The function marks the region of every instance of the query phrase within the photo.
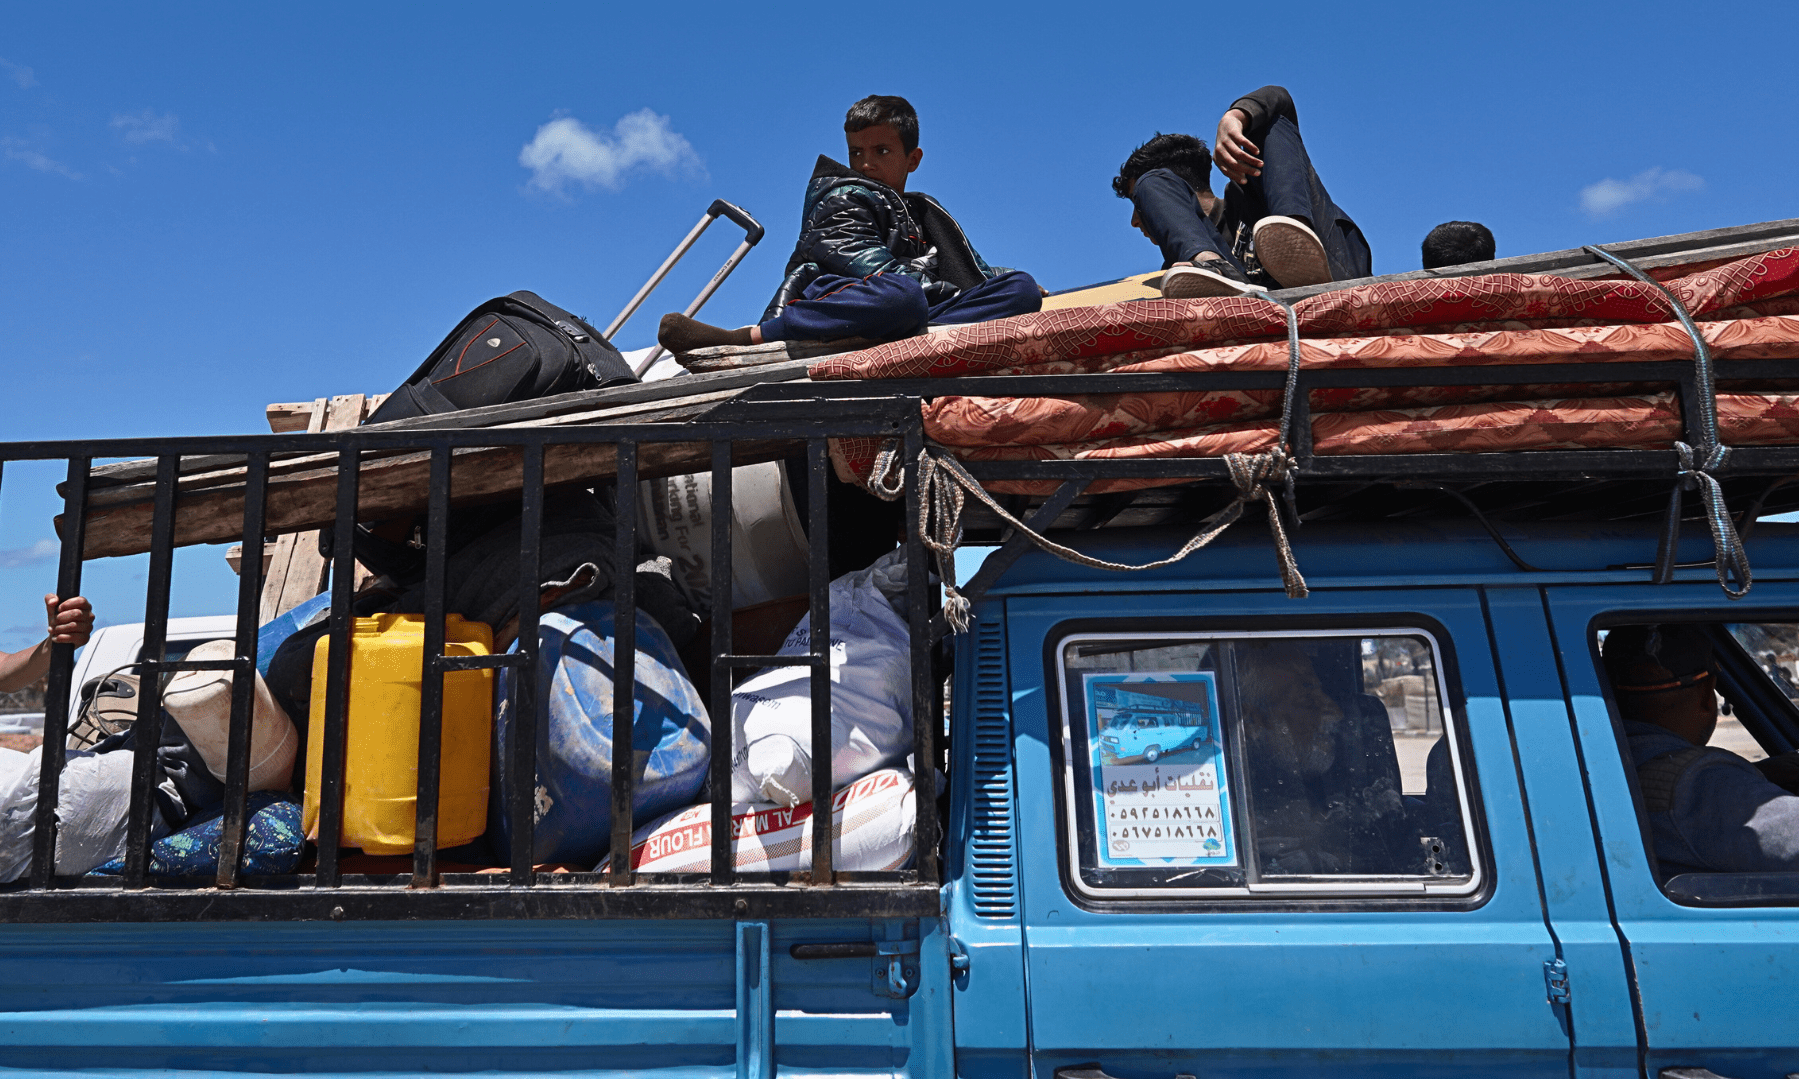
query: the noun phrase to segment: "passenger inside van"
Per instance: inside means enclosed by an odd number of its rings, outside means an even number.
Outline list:
[[[1402,874],[1417,872],[1419,846],[1402,789],[1387,712],[1377,699],[1363,691],[1353,639],[1261,640],[1240,644],[1236,671],[1247,749],[1249,792],[1257,823],[1257,843],[1263,871],[1267,875]]]
[[[1702,626],[1691,624],[1629,625],[1612,630],[1603,642],[1602,655],[1641,788],[1653,850],[1664,878],[1687,872],[1758,872],[1799,871],[1799,798],[1774,780],[1798,787],[1793,778],[1799,755],[1789,753],[1755,763],[1727,750],[1707,745],[1717,726],[1717,668],[1712,641]]]

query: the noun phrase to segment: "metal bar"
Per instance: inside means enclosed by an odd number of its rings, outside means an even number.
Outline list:
[[[438,665],[443,672],[523,668],[527,665],[519,654],[512,653],[498,653],[487,655],[447,656],[442,658]]]
[[[247,803],[257,677],[259,612],[263,571],[264,530],[268,454],[251,454],[247,463],[243,534],[239,571],[239,588],[235,652],[241,662],[233,677],[231,714],[228,735],[225,790],[216,885],[224,890],[237,887],[248,820]]]
[[[425,621],[421,662],[421,694],[417,733],[417,777],[412,888],[432,888],[438,886],[436,861],[442,747],[442,718],[444,694],[447,610],[445,599],[449,509],[451,498],[450,447],[440,443],[432,446],[426,534]]]
[[[689,318],[697,313],[753,248],[754,242],[746,239],[735,250],[683,312]],[[658,343],[635,366],[634,371],[640,375],[665,353],[665,349]]]
[[[736,974],[736,1079],[774,1079],[775,1015],[770,946],[770,924],[766,921],[737,921],[735,928]]]
[[[942,719],[930,710],[935,697],[931,656],[933,643],[929,632],[935,591],[929,587],[927,556],[922,532],[921,507],[924,495],[920,488],[918,463],[925,447],[921,414],[914,413],[905,426],[904,449],[907,521],[905,538],[910,649],[911,713],[914,732],[914,772],[916,817],[916,848],[915,865],[922,881],[933,884],[940,879],[937,854],[938,834],[935,739],[936,728]]]
[[[134,755],[124,863],[124,887],[131,890],[144,887],[148,868],[160,746],[163,732],[162,679],[158,674],[140,679],[137,718],[132,730]],[[165,456],[159,459],[147,579],[142,654],[160,660],[164,653],[172,572],[177,458]]]
[[[1015,531],[999,548],[988,555],[966,585],[957,590],[972,605],[978,601],[1003,573],[1034,546],[1033,540],[1025,533]],[[1087,480],[1071,479],[1062,483],[1055,492],[1024,521],[1029,529],[1040,534],[1047,532],[1056,520],[1090,484]],[[930,618],[930,639],[934,643],[948,631],[948,622],[941,612],[934,612]]]
[[[346,739],[349,707],[350,641],[353,618],[353,572],[333,572],[331,582],[332,593],[326,683],[322,730],[309,730],[309,736],[321,739],[317,833],[318,854],[315,882],[318,887],[336,889],[341,883],[339,852],[342,839],[343,801],[346,783]],[[336,492],[336,518],[333,530],[333,566],[353,566],[359,485],[357,440],[349,440],[342,444],[338,456]]]
[[[731,838],[732,730],[731,710],[732,668],[718,658],[732,653],[733,576],[732,567],[732,447],[729,441],[713,441],[711,451],[711,602],[712,644],[710,713],[712,717],[711,804],[711,882],[716,886],[729,886],[735,878]]]
[[[832,723],[830,552],[828,497],[829,456],[827,440],[815,437],[807,442],[809,589],[809,658],[813,664],[810,677],[810,736],[812,823],[811,884],[824,887],[833,884],[833,842],[835,830],[833,796],[834,749]]]
[[[35,812],[30,884],[32,888],[45,889],[53,883],[60,777],[66,754],[67,726],[73,687],[71,683],[76,645],[52,643],[47,679],[44,730],[40,763],[39,797]],[[58,572],[58,600],[73,598],[80,594],[87,515],[87,485],[91,462],[87,457],[74,457],[68,461],[65,490],[64,525]]]
[[[538,707],[540,640],[541,537],[543,508],[544,442],[537,439],[524,445],[521,478],[521,546],[517,652],[520,662],[512,679],[513,707],[510,725],[510,758],[500,766],[510,768],[510,801],[506,809],[510,818],[510,881],[514,886],[529,887],[535,883],[535,809],[537,732],[540,720]]]
[[[636,764],[634,740],[636,631],[635,575],[636,549],[637,444],[628,441],[617,444],[616,522],[614,561],[614,609],[611,808],[611,840],[610,885],[621,887],[632,884],[631,862]]]
[[[637,310],[648,296],[662,281],[678,262],[697,241],[716,217],[708,210],[699,221],[651,277],[639,290],[601,335],[609,341]]]

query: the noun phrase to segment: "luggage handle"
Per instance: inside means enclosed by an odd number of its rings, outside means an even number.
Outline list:
[[[710,206],[696,225],[601,335],[609,341],[635,313],[649,295],[696,242],[711,223],[722,216],[743,228],[745,232],[744,239],[683,313],[689,317],[695,315],[748,253],[764,237],[765,229],[754,217],[740,207],[718,198]],[[634,366],[634,373],[641,376],[664,352],[659,344]]]

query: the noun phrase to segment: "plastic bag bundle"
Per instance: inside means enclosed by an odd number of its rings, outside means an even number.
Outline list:
[[[866,776],[836,793],[832,800],[832,865],[838,871],[882,871],[902,868],[914,854],[916,812],[913,776],[903,769],[883,769]],[[814,820],[811,801],[791,807],[759,803],[732,805],[732,852],[734,869],[746,872],[800,871],[810,869]],[[680,811],[634,832],[631,856],[632,870],[647,873],[701,873],[711,871],[711,806],[703,803]],[[610,856],[596,867],[601,873],[610,867]]]
[[[864,569],[841,577],[830,584],[830,653],[833,790],[903,758],[912,744],[909,632],[889,598],[904,596],[906,568],[898,549]],[[734,725],[733,802],[796,806],[811,799],[811,669],[806,667],[767,667],[740,685],[732,695],[732,721]],[[810,616],[787,637],[777,655],[801,655],[812,651]]]

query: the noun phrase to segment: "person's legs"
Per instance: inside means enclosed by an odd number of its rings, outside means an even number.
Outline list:
[[[763,341],[851,338],[896,338],[920,331],[929,318],[929,306],[919,282],[902,274],[883,273],[860,279],[833,275],[822,276],[806,286],[802,299],[789,303],[778,316],[760,324]]]
[[[1249,284],[1244,266],[1229,252],[1229,247],[1211,220],[1202,213],[1191,185],[1169,169],[1155,169],[1138,178],[1130,193],[1136,211],[1132,221],[1160,248],[1165,258],[1161,292],[1167,298],[1193,298],[1238,295],[1260,288]]]
[[[1042,306],[1042,292],[1033,278],[1024,271],[1013,270],[988,279],[929,308],[929,321],[933,324],[961,324],[981,322],[1040,311]]]
[[[1188,183],[1168,169],[1154,169],[1137,178],[1131,197],[1141,228],[1164,255],[1164,268],[1179,262],[1191,262],[1206,252],[1223,258],[1242,269],[1231,257],[1226,244],[1211,221],[1200,212],[1194,191]]]
[[[1247,185],[1233,185],[1232,202],[1240,218],[1253,225],[1258,262],[1282,285],[1290,287],[1370,276],[1372,255],[1358,228],[1329,197],[1310,160],[1296,124],[1284,117],[1277,119],[1264,137],[1261,148],[1264,164],[1261,175],[1250,179]]]

